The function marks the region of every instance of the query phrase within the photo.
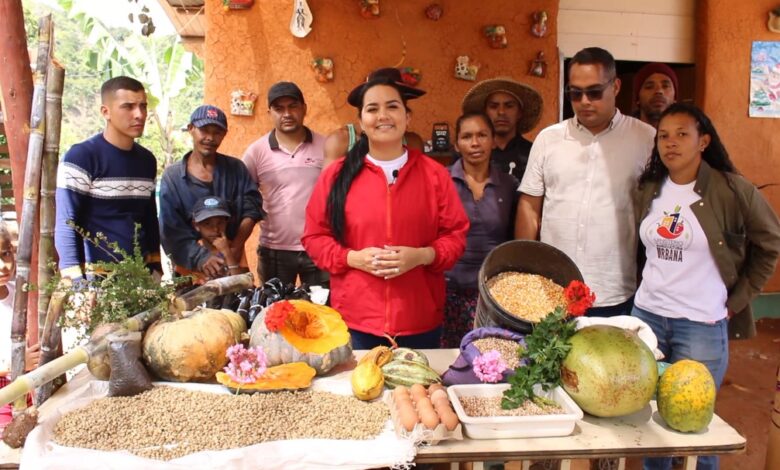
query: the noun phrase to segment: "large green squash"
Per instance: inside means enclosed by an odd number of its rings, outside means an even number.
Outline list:
[[[563,387],[572,398],[585,412],[598,417],[611,417],[627,415],[640,410],[648,404],[654,394],[658,379],[657,365],[652,351],[634,332],[616,327],[604,325],[593,325],[580,330],[570,339],[572,347],[562,365],[561,372]]]
[[[236,333],[230,319],[222,311],[209,309],[186,312],[183,318],[157,321],[148,328],[144,336],[143,345],[143,359],[151,371],[162,379],[175,382],[204,381],[213,379],[216,373],[222,370],[228,362],[226,354],[228,348],[236,343]]]
[[[657,404],[659,413],[670,428],[683,432],[699,432],[704,430],[709,424],[714,414],[716,395],[716,388],[714,380],[706,366],[699,362],[691,360],[681,360],[668,367],[661,377],[658,386]]]
[[[318,305],[302,300],[288,300],[294,309],[277,332],[269,331],[265,321],[268,312],[276,303],[262,310],[253,322],[250,331],[250,346],[261,346],[266,355],[268,366],[298,362],[303,362],[314,368],[318,375],[324,374],[335,366],[352,358],[352,352],[349,332],[346,324],[339,313],[330,307]]]

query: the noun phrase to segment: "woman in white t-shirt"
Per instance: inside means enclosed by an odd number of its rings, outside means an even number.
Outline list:
[[[780,224],[776,215],[756,187],[738,174],[709,119],[695,106],[679,103],[673,105],[662,114],[651,159],[641,177],[636,202],[638,230],[646,258],[632,314],[646,322],[656,334],[659,348],[671,363],[684,359],[693,359],[706,365],[719,388],[727,369],[729,328],[734,327],[735,321],[728,322],[732,316],[744,321],[740,327],[749,333],[753,329],[750,302],[773,273],[780,248]],[[671,457],[644,460],[644,469],[671,469]],[[699,457],[697,469],[718,469],[717,456]]]

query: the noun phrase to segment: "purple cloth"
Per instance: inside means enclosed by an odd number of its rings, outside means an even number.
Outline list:
[[[442,376],[443,383],[447,386],[458,384],[477,384],[481,383],[473,371],[472,364],[474,359],[482,353],[472,344],[476,340],[491,337],[493,337],[515,341],[521,346],[525,347],[524,335],[516,332],[496,327],[482,327],[473,330],[464,336],[461,342],[460,349],[460,353],[456,360]],[[514,369],[507,369],[503,374],[503,378],[500,382],[506,382],[509,377],[514,374]]]
[[[461,159],[457,160],[450,168],[451,177],[470,222],[470,226],[466,239],[466,248],[462,256],[454,267],[445,273],[448,287],[462,289],[476,289],[479,270],[485,258],[492,249],[504,242],[513,239],[514,221],[518,195],[518,181],[507,173],[500,172],[496,165],[491,165],[490,174],[481,199],[476,201],[466,182]]]

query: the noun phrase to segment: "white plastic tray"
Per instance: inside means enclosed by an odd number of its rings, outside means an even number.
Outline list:
[[[510,386],[507,384],[477,384],[473,385],[453,385],[447,388],[453,406],[467,436],[472,439],[490,439],[565,436],[573,432],[576,421],[583,418],[583,412],[560,386],[547,392],[542,391],[541,386],[535,386],[534,392],[539,396],[554,400],[565,410],[564,414],[529,416],[512,416],[474,417],[466,415],[459,398],[461,396],[475,396],[479,397],[500,396]]]

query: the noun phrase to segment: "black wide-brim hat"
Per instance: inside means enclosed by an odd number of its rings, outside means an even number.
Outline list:
[[[540,120],[543,103],[542,95],[531,86],[517,81],[508,77],[501,77],[482,81],[472,87],[465,95],[462,102],[462,109],[463,113],[476,112],[484,112],[487,98],[494,93],[503,92],[513,96],[519,101],[522,109],[522,115],[517,124],[517,129],[520,134],[527,132],[534,128]]]
[[[426,92],[417,88],[410,86],[402,80],[401,72],[396,68],[380,68],[370,73],[364,82],[353,89],[348,95],[347,102],[356,108],[360,108],[363,95],[366,89],[370,86],[385,83],[392,83],[400,92],[404,100],[416,99],[426,94]]]

